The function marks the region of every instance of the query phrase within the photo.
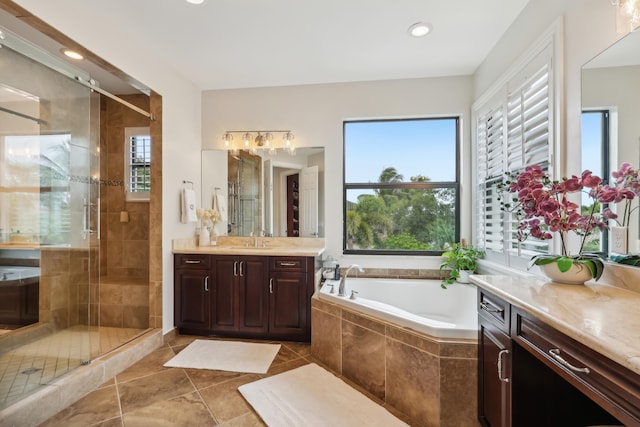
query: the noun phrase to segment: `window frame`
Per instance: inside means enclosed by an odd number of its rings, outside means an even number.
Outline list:
[[[455,243],[460,240],[461,216],[460,212],[461,206],[461,186],[460,167],[461,161],[460,157],[461,151],[461,116],[430,116],[428,117],[396,118],[390,119],[370,119],[348,120],[343,121],[343,197],[343,254],[374,255],[428,256],[440,256],[445,251],[421,250],[388,250],[354,249],[347,249],[347,219],[348,207],[347,194],[349,190],[360,189],[376,190],[381,189],[440,189],[453,188],[455,192],[455,212],[454,223],[455,227],[454,238]],[[346,125],[354,123],[397,122],[424,121],[426,120],[454,120],[456,132],[455,151],[455,181],[438,181],[391,183],[370,182],[364,183],[346,183]]]
[[[600,137],[601,143],[600,147],[601,161],[601,169],[602,171],[600,175],[603,181],[603,184],[608,184],[612,170],[610,150],[611,140],[611,119],[612,111],[608,108],[593,108],[595,109],[584,108],[581,112],[581,119],[586,114],[597,114],[600,116],[601,124],[601,133]],[[605,257],[607,257],[609,253],[609,233],[603,232],[601,235],[601,249],[600,254]],[[602,209],[612,206],[608,204],[603,204]]]
[[[125,202],[146,202],[150,201],[150,191],[131,191],[132,168],[131,159],[131,141],[133,137],[144,136],[149,138],[149,164],[148,162],[149,171],[151,171],[151,151],[152,143],[149,127],[126,127],[124,131],[124,175],[125,197]],[[151,187],[151,179],[149,174],[149,187]]]

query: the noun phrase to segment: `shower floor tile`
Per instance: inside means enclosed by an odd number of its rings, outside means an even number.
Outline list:
[[[5,352],[0,352],[0,409],[6,407],[38,389],[42,385],[46,385],[92,358],[106,353],[131,340],[145,331],[145,329],[76,326],[38,339],[30,343]]]

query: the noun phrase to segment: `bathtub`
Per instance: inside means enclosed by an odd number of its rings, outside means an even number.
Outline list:
[[[318,298],[383,320],[407,328],[435,337],[444,338],[453,338],[476,339],[478,332],[476,300],[476,286],[467,284],[458,284],[448,285],[446,289],[441,289],[441,280],[401,279],[346,278],[346,297],[338,297],[339,281],[327,280],[318,292]],[[356,291],[355,299],[350,299],[351,291]],[[330,293],[333,286],[334,293]]]

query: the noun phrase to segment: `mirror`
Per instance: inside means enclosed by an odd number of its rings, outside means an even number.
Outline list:
[[[241,236],[250,236],[252,232],[277,237],[324,237],[324,148],[298,148],[293,156],[281,149],[274,154],[259,152],[255,154],[242,150],[237,153],[224,150],[202,150],[202,208],[213,208],[214,199],[218,200],[225,213],[226,220],[216,225],[216,233],[220,235]]]
[[[629,34],[607,49],[583,66],[582,71],[582,159],[583,169],[590,169],[602,176],[610,178],[611,171],[616,170],[622,162],[626,161],[632,164],[634,168],[640,167],[640,152],[639,148],[640,128],[640,49],[640,30]],[[637,209],[630,219],[628,234],[628,253],[636,253],[640,250],[637,238],[639,231]],[[609,242],[609,250],[615,249],[615,242]]]

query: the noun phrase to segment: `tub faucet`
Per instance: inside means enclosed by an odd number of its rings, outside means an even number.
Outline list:
[[[356,268],[357,268],[359,272],[364,272],[364,269],[360,266],[356,264],[353,264],[349,267],[348,267],[341,279],[339,284],[339,288],[338,295],[342,297],[346,296],[345,283],[347,276],[351,269]]]

